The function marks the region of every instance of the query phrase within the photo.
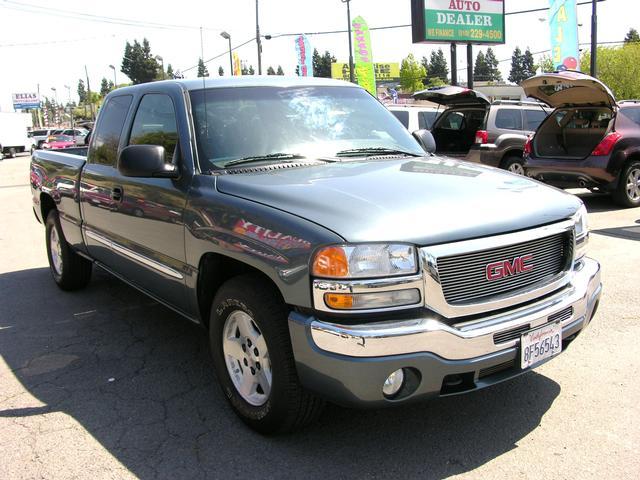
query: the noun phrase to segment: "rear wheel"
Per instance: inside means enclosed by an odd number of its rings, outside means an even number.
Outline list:
[[[625,207],[636,207],[640,206],[640,161],[635,160],[629,163],[622,171],[618,185],[616,189],[613,193],[614,200],[619,204]]]
[[[278,292],[270,283],[255,274],[248,274],[231,279],[220,288],[213,301],[210,322],[210,342],[216,373],[224,393],[234,411],[250,427],[262,433],[280,433],[299,429],[316,419],[322,409],[324,403],[303,388],[298,379],[287,325],[287,309]]]
[[[76,253],[65,240],[60,224],[59,217],[57,210],[52,210],[48,215],[46,221],[46,245],[50,269],[55,282],[63,290],[69,291],[80,289],[86,286],[90,280],[92,268],[92,263]]]
[[[524,163],[522,158],[517,156],[508,156],[505,160],[503,164],[504,169],[517,174],[521,175],[525,175]]]
[[[15,158],[16,154],[17,153],[15,148],[11,147],[8,151],[8,157],[11,158]]]

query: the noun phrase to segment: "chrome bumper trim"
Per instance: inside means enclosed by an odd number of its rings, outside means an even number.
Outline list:
[[[450,305],[445,298],[438,273],[438,258],[483,251],[525,242],[553,235],[572,231],[574,227],[574,220],[567,220],[561,222],[541,227],[513,233],[420,248],[419,252],[425,279],[425,290],[428,294],[425,303],[426,307],[448,318],[452,318],[480,314],[505,308],[530,301],[560,289],[571,281],[572,262],[570,262],[561,273],[542,286],[538,285],[531,288],[525,288],[518,292],[510,292],[502,296],[494,297],[489,301],[459,305]]]
[[[318,348],[325,351],[352,357],[374,357],[429,352],[449,360],[462,360],[490,354],[518,346],[519,339],[495,345],[493,334],[528,324],[533,328],[547,322],[548,317],[572,305],[574,314],[562,322],[563,327],[582,319],[584,327],[589,323],[595,305],[601,294],[600,265],[594,260],[586,258],[569,276],[570,282],[565,288],[548,298],[507,312],[450,326],[441,321],[442,317],[436,314],[420,318],[355,325],[342,325],[315,320],[310,323],[310,336]]]

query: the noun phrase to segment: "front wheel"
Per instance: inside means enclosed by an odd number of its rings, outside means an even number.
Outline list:
[[[632,161],[622,171],[618,185],[616,189],[613,193],[613,199],[619,204],[625,207],[636,207],[640,206],[640,161]]]
[[[92,268],[92,263],[76,253],[66,241],[61,228],[57,210],[52,210],[48,215],[46,221],[46,246],[50,269],[55,282],[63,290],[69,291],[81,289],[87,285],[90,280]]]
[[[523,160],[521,157],[514,156],[510,156],[505,159],[503,166],[504,169],[513,173],[521,175],[525,175],[525,172]]]
[[[313,421],[322,410],[323,402],[304,389],[298,379],[287,325],[287,309],[278,292],[269,282],[255,274],[247,274],[229,280],[217,292],[212,305],[210,323],[210,343],[216,373],[223,391],[235,413],[248,425],[255,430],[267,434],[287,432],[299,429]]]

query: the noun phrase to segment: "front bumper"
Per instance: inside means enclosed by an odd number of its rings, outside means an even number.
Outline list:
[[[399,320],[352,325],[331,323],[292,312],[289,317],[290,334],[300,380],[306,387],[339,404],[355,406],[381,406],[424,397],[462,393],[482,388],[519,375],[527,371],[520,369],[520,333],[552,321],[561,321],[564,347],[589,324],[596,310],[601,294],[600,267],[597,261],[586,258],[573,272],[570,284],[553,294],[525,306],[471,320],[462,319],[456,324],[446,323],[444,318],[425,310],[425,314]],[[382,385],[389,374],[401,367],[412,373],[410,389],[392,400],[382,394]]]

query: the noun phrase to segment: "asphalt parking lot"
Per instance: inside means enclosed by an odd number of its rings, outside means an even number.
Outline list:
[[[316,425],[295,435],[265,438],[247,429],[228,408],[214,378],[205,335],[199,329],[111,276],[96,270],[88,289],[71,294],[59,291],[50,277],[44,246],[44,228],[33,218],[28,181],[28,155],[0,161],[0,479],[62,478],[161,478],[182,479],[215,478],[476,478],[595,479],[640,477],[640,322],[638,285],[640,278],[640,209],[620,209],[606,197],[581,192],[590,213],[591,230],[590,255],[602,262],[604,293],[596,319],[561,357],[518,379],[469,395],[420,403],[387,410],[361,411],[329,406]]]

